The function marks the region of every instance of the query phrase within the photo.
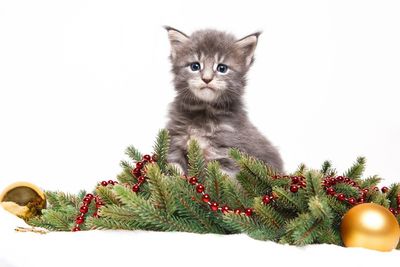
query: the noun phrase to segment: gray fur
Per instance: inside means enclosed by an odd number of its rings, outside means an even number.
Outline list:
[[[228,155],[228,148],[235,147],[269,164],[281,172],[283,171],[283,163],[278,151],[256,128],[249,120],[243,105],[243,96],[247,72],[253,61],[253,55],[258,39],[259,33],[252,34],[239,40],[230,34],[214,30],[206,30],[196,31],[190,36],[170,27],[166,27],[168,32],[171,45],[171,54],[172,72],[174,76],[174,83],[177,94],[170,107],[169,116],[169,121],[166,126],[169,131],[171,139],[171,144],[168,157],[169,162],[178,164],[186,174],[187,170],[187,145],[190,138],[195,138],[202,147],[206,161],[215,160],[219,161],[223,170],[232,176],[237,172],[238,168]],[[215,66],[220,63],[226,64],[230,70],[224,76],[215,70]],[[198,60],[202,65],[202,69],[196,73],[190,70],[189,64]],[[208,85],[204,80],[205,75],[210,81]],[[211,89],[202,87],[210,85]]]

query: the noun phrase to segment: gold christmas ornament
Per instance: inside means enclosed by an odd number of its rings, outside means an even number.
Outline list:
[[[352,208],[343,216],[340,229],[343,243],[347,247],[361,247],[381,251],[390,251],[396,247],[399,241],[400,233],[399,223],[395,217],[389,210],[382,206],[372,203],[363,203]]]
[[[46,201],[45,196],[42,190],[35,185],[27,182],[16,182],[6,187],[0,195],[0,203],[4,209],[21,218],[25,220],[29,219],[36,215],[40,214],[42,209],[46,207]]]

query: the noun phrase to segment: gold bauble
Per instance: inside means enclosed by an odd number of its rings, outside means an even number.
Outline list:
[[[400,233],[399,223],[395,217],[389,210],[382,206],[372,203],[363,203],[352,208],[346,213],[342,219],[340,230],[343,243],[347,247],[361,247],[381,251],[390,251],[396,247],[399,241]]]
[[[35,185],[27,182],[16,182],[6,187],[0,195],[0,203],[2,207],[6,210],[19,217],[25,220],[29,219],[41,213],[41,210],[46,207],[46,199],[44,194],[42,190]]]

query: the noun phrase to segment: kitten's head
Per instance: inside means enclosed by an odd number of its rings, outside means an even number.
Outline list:
[[[175,87],[180,97],[190,102],[202,102],[220,104],[228,104],[240,100],[246,81],[246,74],[253,61],[254,51],[256,47],[259,34],[258,32],[247,36],[241,39],[236,39],[233,35],[214,30],[203,30],[195,32],[190,36],[170,27],[164,27],[167,29],[169,38],[171,45],[171,54],[170,58],[173,66],[172,70],[175,76],[174,79]]]

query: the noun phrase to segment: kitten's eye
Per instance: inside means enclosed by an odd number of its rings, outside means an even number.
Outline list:
[[[196,62],[190,64],[190,69],[194,72],[199,71],[201,68],[200,63]]]
[[[228,66],[224,64],[218,64],[216,69],[217,69],[218,72],[222,73],[226,73],[228,70]]]

